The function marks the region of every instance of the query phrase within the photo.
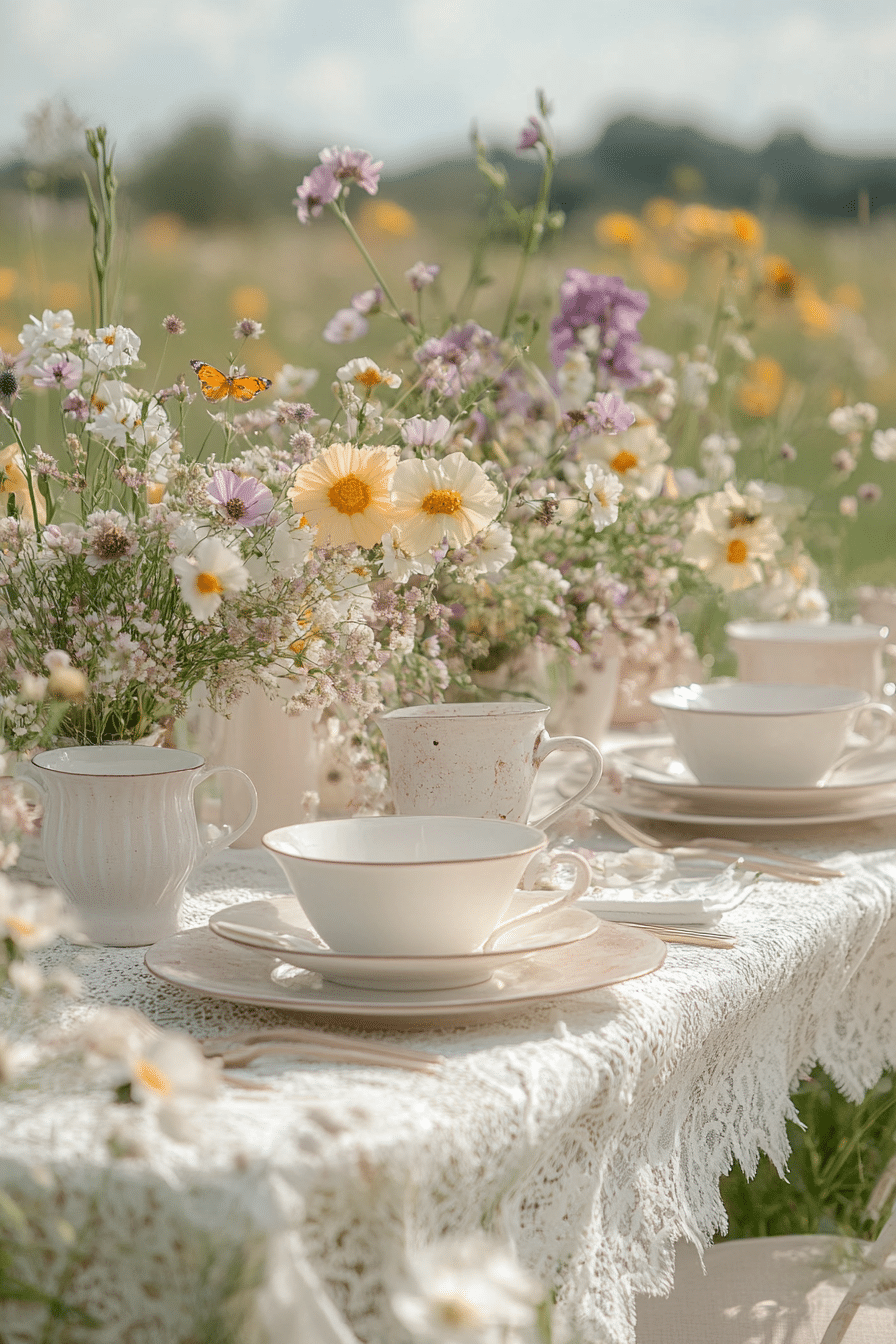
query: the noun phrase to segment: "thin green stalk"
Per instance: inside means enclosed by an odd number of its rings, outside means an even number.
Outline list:
[[[117,190],[117,180],[114,173],[112,151],[107,142],[105,126],[86,130],[87,148],[96,165],[98,202],[87,174],[83,174],[88,198],[88,209],[93,237],[93,259],[97,288],[96,326],[102,327],[108,324],[108,290],[111,261],[115,232],[115,202]]]
[[[531,257],[538,249],[543,238],[548,211],[551,187],[555,160],[552,146],[543,139],[544,153],[544,169],[537,199],[533,212],[527,237],[522,249],[513,286],[501,330],[502,339],[507,337],[514,317],[528,264]]]
[[[411,333],[418,335],[418,330],[405,314],[396,301],[379,269],[361,239],[351,222],[340,199],[331,203],[330,208],[346,229],[372,273],[384,295],[392,306],[395,315]]]

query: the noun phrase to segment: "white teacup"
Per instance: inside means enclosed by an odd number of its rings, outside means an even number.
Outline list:
[[[890,732],[896,715],[888,705],[872,702],[866,692],[844,687],[731,682],[674,687],[653,693],[650,700],[660,708],[683,759],[700,783],[725,787],[809,787],[824,783],[834,769],[872,753]],[[846,749],[847,736],[861,715],[878,720],[868,740],[860,747]]]
[[[77,916],[80,930],[92,942],[115,946],[135,946],[153,943],[176,932],[186,878],[207,855],[230,844],[252,824],[258,804],[255,789],[244,772],[225,766],[206,768],[202,757],[190,751],[132,745],[103,745],[60,748],[42,752],[17,767],[17,773],[36,787],[44,806],[41,832],[45,861],[51,878],[66,895]],[[223,770],[240,776],[251,800],[245,820],[237,828],[208,839],[200,835],[193,801],[195,790],[202,781]]]
[[[387,956],[424,956],[474,953],[491,938],[521,921],[499,923],[526,868],[548,843],[545,834],[534,827],[491,819],[427,816],[423,817],[372,817],[329,820],[281,828],[266,834],[262,843],[274,853],[312,926],[330,948],[341,953]],[[590,886],[590,867],[577,853],[556,850],[558,856],[578,870],[573,885],[556,896],[545,892],[545,903],[524,917],[525,922],[578,898]]]
[[[883,684],[883,656],[888,634],[887,627],[870,623],[758,622],[743,620],[725,625],[730,645],[738,660],[739,681],[851,687],[866,691],[872,700],[881,695]]]
[[[531,822],[540,828],[556,823],[595,788],[602,771],[602,759],[595,745],[585,738],[569,736],[550,737],[544,726],[549,706],[526,701],[460,704],[428,704],[396,709],[375,719],[386,740],[395,810],[403,816],[448,815]],[[538,820],[529,817],[538,768],[549,755],[558,751],[584,753],[589,759],[589,778],[570,798]]]

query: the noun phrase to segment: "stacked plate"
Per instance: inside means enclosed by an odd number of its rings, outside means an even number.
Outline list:
[[[872,755],[833,772],[825,783],[803,788],[750,788],[701,785],[683,762],[671,737],[663,736],[606,754],[606,781],[590,800],[631,816],[696,824],[703,826],[772,827],[799,827],[809,825],[825,825],[896,815],[896,738],[891,737]]]
[[[508,1011],[512,1006],[597,989],[646,974],[662,965],[666,946],[647,931],[609,925],[588,910],[572,905],[551,912],[535,924],[505,933],[489,951],[459,956],[367,956],[335,953],[317,937],[293,896],[281,896],[239,904],[219,911],[204,928],[185,931],[150,948],[145,957],[147,968],[163,980],[202,994],[256,1005],[341,1016],[398,1019],[464,1018]],[[517,892],[505,917],[509,922],[544,901],[544,893]]]

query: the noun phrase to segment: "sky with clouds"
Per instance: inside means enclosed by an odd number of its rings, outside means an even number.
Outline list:
[[[0,156],[22,145],[24,120],[43,100],[64,98],[88,124],[106,124],[124,157],[166,137],[185,118],[212,110],[226,112],[240,128],[304,150],[338,142],[366,148],[395,168],[409,166],[433,153],[463,148],[473,119],[492,143],[508,142],[533,108],[534,89],[543,87],[555,104],[554,127],[567,150],[589,142],[610,116],[632,110],[669,119],[687,119],[722,134],[755,143],[780,127],[801,127],[830,148],[896,150],[896,4],[889,0],[612,0],[243,0],[36,0],[4,7],[4,70],[0,88]]]

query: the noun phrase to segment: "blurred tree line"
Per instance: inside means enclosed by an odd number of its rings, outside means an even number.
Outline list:
[[[781,132],[760,148],[750,149],[715,138],[695,128],[626,115],[610,123],[590,148],[558,160],[552,203],[572,215],[580,210],[637,209],[648,199],[660,195],[701,200],[721,208],[761,209],[773,204],[815,221],[833,221],[870,211],[876,214],[896,208],[896,157],[835,154],[817,147],[800,131]],[[314,153],[289,150],[241,136],[224,116],[210,116],[192,121],[130,165],[118,164],[124,190],[136,208],[147,214],[170,213],[195,226],[251,224],[284,212],[301,180],[317,160]],[[0,190],[43,192],[61,200],[82,195],[83,131],[65,104],[61,108],[46,104],[28,120],[26,146],[20,156],[0,167]],[[472,154],[385,178],[389,197],[416,213],[450,210],[454,215],[474,209],[482,191]],[[528,201],[539,173],[535,163],[501,150],[493,156],[507,169],[511,198]]]

